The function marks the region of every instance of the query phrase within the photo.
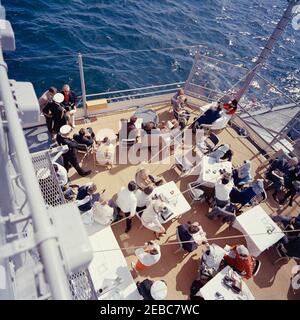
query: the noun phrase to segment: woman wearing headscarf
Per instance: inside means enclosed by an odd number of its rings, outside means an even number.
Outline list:
[[[234,245],[230,250],[224,257],[225,262],[247,279],[251,278],[253,274],[254,266],[255,268],[255,262],[254,258],[250,255],[248,249],[243,245]]]

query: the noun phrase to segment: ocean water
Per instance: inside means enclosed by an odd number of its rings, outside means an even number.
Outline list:
[[[279,0],[116,0],[2,0],[7,12],[7,18],[12,24],[15,32],[17,51],[5,55],[9,68],[9,77],[21,81],[32,81],[38,95],[53,84],[58,88],[68,82],[77,93],[81,94],[77,57],[78,52],[84,53],[84,65],[87,94],[182,81],[187,80],[193,61],[193,49],[180,47],[202,44],[201,53],[229,62],[250,67],[260,52],[287,5],[287,1]],[[300,31],[295,31],[290,23],[263,71],[264,76],[294,98],[300,100],[299,82],[300,78]]]

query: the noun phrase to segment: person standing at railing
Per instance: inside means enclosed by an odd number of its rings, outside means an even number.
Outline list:
[[[55,136],[59,131],[61,127],[67,123],[67,119],[65,110],[64,109],[61,104],[63,100],[63,95],[60,93],[56,93],[53,97],[53,101],[48,103],[45,107],[44,106],[43,113],[47,116],[52,117],[53,124],[51,130],[51,134],[52,134],[54,138]]]
[[[39,99],[39,103],[41,112],[44,114],[46,122],[46,125],[49,132],[52,133],[53,122],[53,118],[51,113],[49,114],[44,113],[44,109],[47,105],[53,101],[53,98],[56,93],[57,93],[57,89],[55,87],[51,87],[46,91],[45,91],[41,97]]]
[[[66,111],[68,118],[69,125],[71,125],[74,129],[75,127],[75,114],[77,111],[76,96],[74,92],[72,91],[71,90],[69,85],[67,84],[66,83],[63,87],[63,91],[61,92],[64,96],[64,100],[62,103]]]

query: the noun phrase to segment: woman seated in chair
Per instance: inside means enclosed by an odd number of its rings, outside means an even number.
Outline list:
[[[223,144],[216,148],[213,152],[212,152],[208,154],[209,157],[214,158],[216,162],[225,161],[231,161],[233,156],[233,152],[230,148],[230,145],[228,144]]]
[[[205,239],[206,234],[203,231],[198,222],[190,223],[192,222],[188,222],[186,223],[178,226],[177,228],[178,242],[183,241],[180,245],[185,251],[190,252],[191,252],[197,249],[200,244],[205,243],[206,237]],[[194,237],[196,234],[200,234],[199,240],[196,241]]]
[[[161,185],[163,183],[163,179],[160,179],[151,175],[144,169],[139,169],[136,173],[135,177],[135,181],[138,187],[142,190],[143,190],[147,187],[151,186],[153,187]]]
[[[159,219],[159,215],[164,212],[165,212],[166,209],[164,204],[160,201],[156,200],[151,202],[148,206],[143,212],[140,218],[143,225],[143,226],[152,231],[154,231],[155,235],[158,240],[160,236],[166,232]]]
[[[242,276],[246,278],[246,279],[250,279],[252,277],[255,266],[255,259],[251,256],[250,255],[248,249],[243,245],[236,245],[232,247],[231,247],[230,251],[224,256],[224,261],[229,265]]]
[[[237,168],[235,168],[232,172],[232,176],[234,181],[234,185],[237,187],[241,187],[243,185],[248,183],[252,181],[251,170],[251,161],[249,160],[245,160],[243,164]]]
[[[104,166],[108,169],[111,169],[114,161],[115,151],[115,147],[110,141],[108,137],[105,137],[98,148],[96,154],[96,159],[98,164]]]

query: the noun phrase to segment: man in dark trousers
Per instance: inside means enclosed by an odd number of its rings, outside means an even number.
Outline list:
[[[89,170],[83,170],[80,166],[78,161],[77,156],[78,143],[72,139],[71,140],[72,127],[68,125],[65,125],[60,128],[60,132],[57,136],[57,140],[58,144],[63,145],[67,145],[69,149],[66,153],[63,154],[64,167],[65,167],[68,172],[70,165],[70,164],[75,168],[79,175],[84,176],[90,175],[89,174],[93,171]]]
[[[61,104],[63,100],[63,95],[59,93],[58,93],[54,95],[53,99],[54,100],[50,102],[44,107],[43,112],[46,117],[51,117],[53,122],[53,125],[51,130],[53,135],[54,135],[58,133],[61,127],[67,123],[67,119],[65,111]]]

